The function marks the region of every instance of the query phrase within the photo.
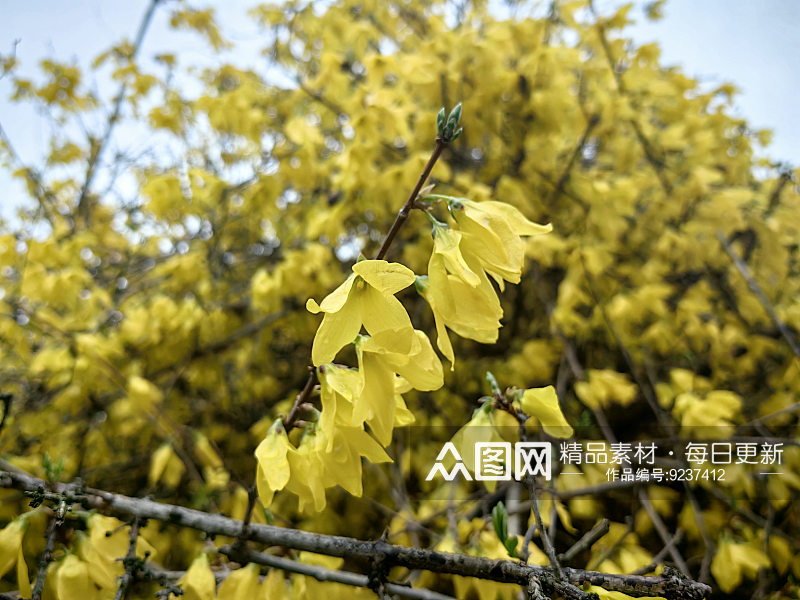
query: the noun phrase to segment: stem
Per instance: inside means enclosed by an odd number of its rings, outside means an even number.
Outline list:
[[[55,542],[55,535],[58,523],[58,517],[53,515],[48,526],[46,537],[46,543],[44,552],[38,568],[35,585],[32,591],[32,600],[41,600],[47,573],[48,566],[52,559],[52,554]],[[44,488],[44,481],[41,486],[37,486],[36,490],[40,487]]]
[[[249,562],[311,577],[321,582],[335,582],[356,587],[368,588],[369,583],[369,576],[346,571],[336,570],[314,565],[310,565],[286,558],[245,549],[237,549],[232,546],[223,546],[218,549],[220,553],[242,564]],[[452,597],[425,589],[413,588],[407,585],[387,582],[385,586],[386,591],[397,596],[419,600],[456,600]]]
[[[315,368],[310,368],[309,376],[303,390],[297,396],[293,405],[283,423],[284,428],[288,433],[294,426],[298,417],[300,408],[303,404],[309,400],[314,388],[318,381],[317,372]]]
[[[437,137],[434,149],[416,184],[403,207],[401,209],[389,230],[378,252],[375,257],[375,260],[380,260],[385,257],[398,232],[407,219],[410,212],[414,205],[418,195],[425,183],[439,157],[447,144],[442,138]]]
[[[136,547],[140,523],[140,519],[137,515],[133,520],[129,535],[129,545],[125,560],[125,571],[119,579],[119,583],[114,600],[126,600],[130,584],[132,583],[136,575],[137,567],[132,563],[136,556]]]

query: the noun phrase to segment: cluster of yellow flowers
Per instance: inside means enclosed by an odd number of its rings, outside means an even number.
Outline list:
[[[494,201],[475,202],[468,199],[431,195],[426,198],[447,203],[451,224],[440,222],[426,210],[433,224],[434,246],[426,276],[418,276],[406,266],[381,260],[360,260],[353,265],[351,275],[320,303],[309,298],[306,308],[313,313],[325,313],[312,345],[312,360],[319,380],[322,409],[318,418],[304,432],[297,448],[290,440],[280,419],[275,421],[256,451],[258,493],[264,506],[269,506],[276,491],[286,489],[298,495],[300,511],[312,506],[317,512],[325,507],[325,489],[337,484],[356,496],[361,495],[361,457],[374,463],[390,461],[383,448],[391,441],[393,428],[414,422],[414,415],[407,409],[401,394],[409,390],[432,391],[443,386],[443,367],[427,335],[414,327],[396,293],[414,284],[428,302],[435,318],[438,348],[454,368],[455,358],[447,330],[483,343],[493,343],[497,338],[503,312],[490,276],[502,290],[505,282],[519,283],[525,254],[524,236],[547,233],[552,226],[533,223],[512,205]],[[333,364],[338,354],[349,344],[354,344],[359,367],[354,368]]]

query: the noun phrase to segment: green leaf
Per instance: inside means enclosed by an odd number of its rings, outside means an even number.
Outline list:
[[[516,559],[517,555],[516,549],[518,545],[519,539],[515,536],[516,537],[507,538],[504,542],[504,546],[508,552],[509,556]]]
[[[501,501],[492,509],[492,520],[495,532],[502,543],[505,544],[508,537],[507,521],[508,517],[507,511],[502,501]]]

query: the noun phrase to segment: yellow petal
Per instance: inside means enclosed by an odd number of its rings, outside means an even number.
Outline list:
[[[406,267],[398,263],[390,263],[384,260],[366,260],[356,263],[353,267],[353,272],[360,276],[372,287],[383,294],[394,294],[410,285],[414,282],[414,273]]]
[[[504,202],[492,201],[486,201],[481,204],[495,213],[507,222],[517,235],[537,235],[551,232],[553,228],[551,224],[542,225],[528,220],[517,208]]]
[[[390,444],[394,422],[395,395],[395,376],[391,369],[387,366],[382,356],[376,353],[363,350],[360,344],[357,350],[361,380],[361,386],[354,410],[354,418],[367,422],[380,443],[384,446]]]
[[[411,351],[414,340],[413,327],[406,311],[402,304],[394,296],[384,294],[372,287],[368,287],[359,295],[360,309],[360,317],[366,329],[372,337],[381,340],[381,344],[392,351],[402,353],[407,353]]]
[[[262,441],[255,451],[255,456],[269,486],[275,491],[283,489],[289,480],[290,474],[290,469],[287,457],[290,447],[287,435],[282,428],[273,428]]]
[[[348,299],[352,287],[355,280],[354,276],[350,275],[346,280],[323,300],[321,304],[318,304],[312,299],[307,300],[306,309],[315,314],[321,311],[326,313],[339,311],[344,306]]]
[[[556,392],[554,386],[548,386],[543,388],[534,388],[525,390],[520,402],[523,411],[530,416],[535,417],[541,424],[547,434],[559,438],[569,438],[573,433],[573,429],[567,422],[560,408]]]
[[[443,384],[443,372],[441,363],[436,355],[426,334],[416,329],[415,334],[419,342],[419,351],[410,356],[392,353],[386,355],[387,362],[398,374],[404,378],[416,389],[422,391],[432,391],[440,388]]]
[[[259,570],[257,565],[251,563],[241,568],[232,571],[220,586],[219,591],[217,596],[217,600],[247,600],[254,599],[257,594],[259,586]]]
[[[17,560],[20,546],[21,547],[25,529],[25,523],[20,519],[15,519],[6,526],[0,533],[0,577],[6,574],[14,565]]]
[[[18,551],[17,564],[17,583],[21,598],[32,598],[32,592],[27,565],[24,556],[21,544]]]
[[[213,600],[215,595],[216,587],[215,579],[208,562],[208,558],[206,554],[200,554],[192,563],[178,583],[184,591],[183,600]]]
[[[55,585],[57,596],[60,600],[94,600],[96,593],[96,589],[90,580],[88,566],[74,554],[67,555],[59,566],[55,576]]]
[[[354,341],[361,328],[361,320],[356,299],[344,304],[338,311],[326,313],[312,343],[312,362],[316,366],[332,362],[341,348]]]
[[[151,456],[150,467],[148,479],[148,483],[150,487],[155,486],[161,478],[173,452],[171,445],[167,443],[159,447]]]
[[[263,581],[261,588],[261,596],[262,600],[283,600],[288,597],[286,583],[282,571],[275,569],[271,569]]]
[[[434,252],[441,256],[448,271],[461,279],[466,283],[473,286],[477,286],[480,281],[478,275],[471,270],[464,259],[459,248],[459,244],[461,240],[461,233],[448,227],[438,226],[434,228]]]

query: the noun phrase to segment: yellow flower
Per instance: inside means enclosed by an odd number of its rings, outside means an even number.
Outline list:
[[[207,555],[203,553],[194,560],[189,568],[178,582],[184,592],[184,596],[185,600],[213,600],[215,596],[216,586],[214,575],[210,568]]]
[[[329,364],[318,368],[317,372],[320,383],[320,394],[322,409],[319,421],[319,429],[327,441],[326,451],[330,451],[334,441],[334,431],[336,427],[349,427],[360,426],[364,421],[357,421],[353,416],[354,401],[357,397],[361,383],[360,373],[356,370]]]
[[[568,438],[572,436],[573,430],[566,420],[560,408],[556,392],[554,386],[549,386],[542,388],[534,388],[525,390],[520,400],[521,409],[534,420],[538,420],[547,434],[559,438]]]
[[[404,307],[393,295],[414,283],[414,273],[405,266],[380,260],[363,260],[353,266],[351,275],[319,304],[311,298],[306,302],[307,309],[314,314],[325,312],[324,318],[315,336],[312,347],[312,360],[315,366],[332,362],[340,349],[355,340],[363,325],[371,336],[380,339],[382,344],[404,354],[410,350],[414,339],[413,328]]]
[[[524,259],[525,247],[520,237],[547,233],[552,230],[552,226],[538,224],[528,220],[518,209],[506,203],[494,201],[475,202],[464,198],[446,198],[451,212],[462,233],[461,250],[465,258],[475,257],[482,268],[497,281],[502,291],[504,287],[504,280],[514,283],[519,283]]]
[[[362,427],[366,417],[357,418],[354,414],[354,408],[359,398],[363,398],[362,390],[362,374],[357,370],[329,364],[318,368],[318,376],[320,381],[322,410],[319,420],[319,430],[327,441],[326,451],[330,452],[334,442],[334,433],[337,428],[345,428]],[[394,376],[394,427],[405,426],[415,421],[414,415],[406,406],[401,394],[413,388],[404,378]]]
[[[22,545],[23,538],[27,525],[24,519],[18,518],[8,524],[0,533],[0,577],[6,574],[17,562],[19,555],[19,550]]]
[[[326,506],[325,483],[325,466],[323,460],[325,452],[326,441],[323,436],[309,431],[304,435],[298,448],[291,448],[287,454],[291,476],[286,486],[287,490],[298,496],[298,511],[303,512],[307,506],[312,506],[316,512],[322,511]]]
[[[430,391],[440,388],[443,383],[443,375],[441,363],[437,357],[427,336],[422,331],[414,330],[414,344],[408,353],[395,352],[385,347],[375,338],[361,338],[356,345],[361,381],[359,392],[354,404],[353,415],[354,422],[366,422],[380,443],[385,446],[390,443],[395,420],[396,402],[396,374],[400,375],[410,386],[421,391]]]
[[[90,579],[88,564],[80,559],[74,554],[68,554],[61,563],[58,568],[55,575],[55,588],[57,596],[60,600],[93,600],[97,594],[97,590]]]
[[[252,599],[256,598],[259,590],[259,569],[257,564],[250,563],[245,566],[231,572],[225,579],[220,586],[217,596],[217,600],[229,600]]]
[[[487,402],[475,411],[470,421],[457,431],[451,440],[460,455],[465,466],[470,472],[475,473],[475,445],[479,442],[497,443],[506,441],[496,429],[494,419],[491,402]],[[453,469],[454,462],[452,456],[448,454],[445,461],[445,468]]]
[[[372,463],[392,462],[389,457],[375,439],[360,427],[339,427],[334,431],[330,450],[326,451],[323,457],[325,470],[324,477],[326,487],[339,485],[351,494],[358,497],[362,496],[362,469],[361,458],[364,457]]]
[[[280,419],[273,424],[265,437],[256,449],[255,454],[258,463],[256,480],[259,497],[264,507],[269,507],[272,501],[274,492],[283,489],[290,480],[290,463],[287,455],[294,449],[289,441]]]
[[[751,580],[757,578],[759,568],[767,568],[771,564],[767,556],[753,543],[736,543],[730,540],[726,540],[719,544],[717,552],[711,564],[711,572],[718,583],[720,588],[723,592],[728,593],[740,585],[744,576]]]
[[[439,223],[434,228],[434,250],[429,261],[427,278],[417,277],[417,287],[428,302],[433,312],[437,331],[437,345],[444,356],[450,360],[452,369],[455,361],[454,354],[446,329],[450,329],[461,336],[484,343],[492,343],[497,340],[501,317],[503,313],[499,300],[491,283],[475,257],[470,255],[463,255],[460,249],[462,233]]]

